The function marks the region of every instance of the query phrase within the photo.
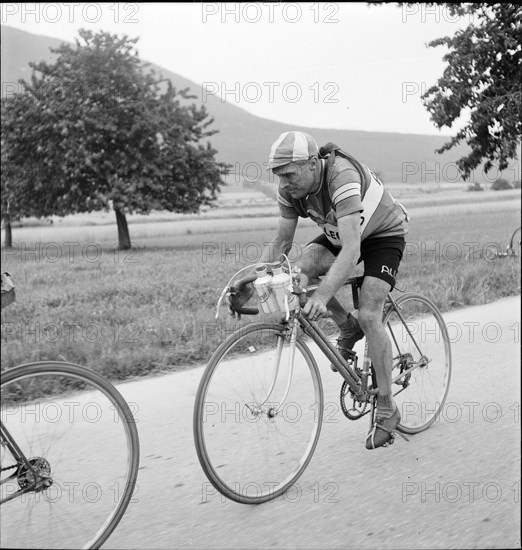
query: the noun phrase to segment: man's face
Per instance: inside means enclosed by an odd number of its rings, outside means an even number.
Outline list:
[[[290,195],[295,199],[299,199],[304,197],[309,194],[314,185],[314,169],[315,163],[308,161],[298,164],[294,162],[277,168],[273,170],[273,173],[279,177],[280,185],[283,190],[287,190]]]

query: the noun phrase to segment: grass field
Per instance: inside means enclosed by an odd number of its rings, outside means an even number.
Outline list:
[[[273,237],[274,228],[223,232],[219,221],[214,221],[214,229],[205,234],[186,234],[169,238],[151,234],[141,240],[139,251],[119,252],[107,241],[91,242],[89,235],[77,245],[71,245],[69,228],[60,228],[52,243],[20,246],[12,252],[3,251],[2,270],[12,273],[17,285],[17,303],[2,311],[2,369],[28,361],[60,359],[90,366],[112,379],[185,368],[205,362],[220,342],[240,325],[222,309],[220,319],[215,320],[215,306],[221,290],[233,273],[244,266],[258,261],[262,245]],[[469,251],[493,242],[505,247],[513,229],[519,225],[520,209],[509,208],[459,214],[435,215],[412,219],[406,252],[399,272],[398,287],[408,291],[418,291],[430,297],[444,311],[468,305],[485,303],[506,296],[520,293],[520,262],[512,258],[467,260]],[[305,226],[299,228],[291,257],[298,257],[302,246],[318,234],[317,227]],[[341,290],[341,299],[350,306],[349,290]],[[240,323],[259,321],[258,316],[244,319]]]

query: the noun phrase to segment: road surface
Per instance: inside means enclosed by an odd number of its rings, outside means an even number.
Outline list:
[[[453,364],[451,388],[440,419],[428,431],[412,436],[408,444],[398,437],[394,446],[367,452],[363,444],[368,422],[350,422],[343,417],[337,405],[339,382],[324,359],[319,362],[329,414],[312,461],[294,489],[276,501],[254,507],[227,501],[213,490],[201,470],[193,444],[192,415],[195,394],[202,372],[201,368],[119,385],[124,397],[138,404],[137,416],[142,455],[137,494],[121,524],[105,546],[109,548],[515,548],[520,546],[520,296],[444,314],[452,342]]]

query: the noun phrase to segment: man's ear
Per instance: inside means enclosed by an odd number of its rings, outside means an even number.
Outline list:
[[[313,156],[310,160],[309,162],[309,166],[311,170],[315,170],[316,164],[317,166],[317,161],[318,161],[317,157]]]

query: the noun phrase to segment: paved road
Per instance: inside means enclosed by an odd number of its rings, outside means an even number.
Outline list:
[[[118,385],[126,400],[135,404],[142,454],[137,491],[125,517],[105,547],[149,549],[174,548],[520,548],[520,297],[512,297],[490,304],[444,314],[452,342],[453,368],[450,392],[440,419],[429,430],[382,450],[368,451],[362,446],[367,429],[366,419],[353,423],[344,418],[338,407],[339,379],[324,360],[319,363],[325,392],[325,420],[317,449],[305,473],[285,496],[257,507],[227,501],[213,489],[201,470],[193,444],[192,421],[194,398],[203,368],[140,380]],[[75,440],[65,439],[62,444],[73,444],[75,461],[71,463],[79,480],[100,471],[97,464],[88,461],[94,446],[105,449],[103,467],[109,480],[120,471],[114,459],[122,445],[105,431],[100,439],[100,424],[83,423],[85,427],[66,431]],[[83,528],[84,511],[71,522],[71,509],[64,498],[32,517],[32,535],[58,529],[58,539],[68,547]],[[7,522],[23,542],[30,534]],[[6,532],[0,534],[5,544]]]
[[[124,397],[138,404],[137,418],[141,441],[142,457],[136,500],[105,547],[110,548],[486,548],[520,548],[520,297],[510,297],[494,303],[445,314],[453,344],[453,373],[449,396],[440,419],[428,431],[411,437],[409,444],[399,439],[393,447],[369,452],[362,446],[368,422],[348,422],[336,408],[339,383],[324,360],[320,363],[329,415],[312,461],[294,490],[273,502],[253,507],[226,501],[211,488],[200,467],[192,440],[192,413],[195,394],[202,372],[201,368],[119,385]]]

